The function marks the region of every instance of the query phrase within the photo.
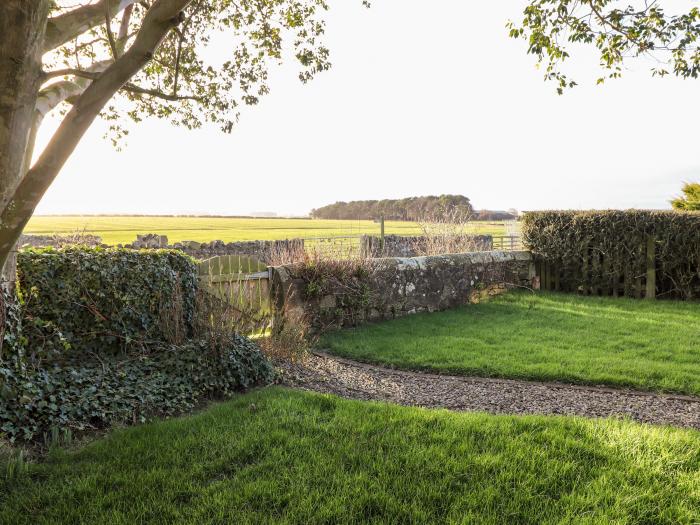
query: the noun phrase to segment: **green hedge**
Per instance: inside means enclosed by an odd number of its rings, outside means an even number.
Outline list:
[[[255,384],[270,382],[274,370],[256,344],[244,337],[228,332],[212,332],[206,312],[197,312],[197,275],[193,260],[177,251],[139,251],[70,248],[21,252],[18,261],[20,301],[4,301],[1,312],[5,313],[3,345],[0,355],[0,436],[13,441],[51,441],[51,436],[104,427],[117,423],[137,423],[153,416],[168,416],[189,410],[208,398],[225,396]]]
[[[522,230],[524,244],[538,258],[554,265],[561,290],[616,290],[621,295],[638,296],[639,281],[646,277],[646,248],[648,239],[654,239],[657,296],[690,299],[700,298],[700,213],[692,212],[630,210],[626,211],[556,211],[530,212],[524,215]]]
[[[6,356],[10,356],[16,353],[23,345],[22,335],[22,314],[19,302],[16,297],[2,286],[0,286],[0,365],[4,362]]]
[[[244,337],[232,335],[226,340],[219,340],[214,346],[210,340],[192,340],[178,346],[164,345],[158,348],[150,347],[148,354],[137,354],[122,360],[111,357],[100,359],[86,359],[68,364],[44,363],[40,366],[27,355],[18,354],[0,364],[0,434],[12,441],[50,441],[52,435],[104,428],[113,424],[132,424],[145,421],[152,416],[171,416],[191,409],[206,399],[223,397],[250,386],[271,381],[274,371],[256,344]]]
[[[194,260],[179,251],[138,251],[119,249],[81,248],[31,250],[20,252],[18,259],[18,279],[26,316],[48,322],[58,327],[74,350],[84,350],[105,354],[115,354],[134,342],[170,341],[175,324],[187,335],[191,332],[194,312],[197,281],[197,271]]]

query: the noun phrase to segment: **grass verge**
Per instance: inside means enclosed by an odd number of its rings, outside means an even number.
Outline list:
[[[272,387],[235,398],[196,415],[116,431],[76,451],[54,450],[44,462],[27,466],[27,474],[0,485],[0,523],[107,523],[111,524],[152,523],[506,523],[690,523],[700,520],[700,432],[642,425],[624,421],[532,416],[522,417],[463,414],[354,401]]]
[[[588,297],[550,293],[513,292],[488,302],[443,312],[417,315],[362,327],[329,333],[320,342],[320,346],[340,356],[407,369],[420,369],[443,373],[605,385],[700,395],[700,305],[696,303]]]

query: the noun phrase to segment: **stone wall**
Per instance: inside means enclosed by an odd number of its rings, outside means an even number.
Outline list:
[[[39,247],[50,247],[59,248],[71,245],[103,246],[101,237],[89,234],[85,234],[77,233],[78,234],[58,235],[38,235],[34,234],[28,235],[22,234],[17,244],[18,248]]]
[[[154,234],[137,235],[137,239],[130,244],[117,246],[129,249],[174,249],[179,250],[197,259],[201,260],[224,255],[238,255],[255,257],[265,264],[274,264],[281,260],[288,260],[304,250],[304,239],[295,239],[268,241],[257,241],[226,242],[218,240],[208,242],[186,241],[169,244],[168,237],[164,235]],[[19,248],[36,247],[54,247],[59,248],[70,245],[105,246],[99,236],[83,234],[74,235],[22,235],[18,244]]]
[[[535,276],[535,268],[530,252],[475,252],[463,254],[408,258],[386,258],[363,261],[360,267],[349,269],[347,265],[339,266],[335,274],[330,261],[325,268],[310,268],[300,264],[271,268],[271,295],[276,327],[284,326],[285,321],[304,318],[316,332],[334,327],[353,326],[368,321],[394,318],[415,313],[443,310],[478,301],[487,296],[500,293],[511,287],[531,287]]]
[[[304,239],[295,239],[268,241],[246,241],[226,243],[220,240],[216,240],[209,242],[186,241],[169,244],[167,236],[154,234],[138,235],[136,241],[123,247],[133,249],[158,249],[163,248],[180,250],[195,258],[201,260],[224,255],[239,255],[252,256],[267,264],[273,263],[281,258],[285,259],[296,252],[304,250]]]
[[[387,257],[415,257],[430,251],[426,245],[431,241],[424,236],[410,236],[388,235],[384,236],[384,246],[382,250],[381,238],[377,236],[363,235],[360,242],[360,248],[362,256],[370,258]],[[493,249],[493,238],[489,235],[474,235],[463,238],[458,238],[451,242],[444,243],[449,244],[461,245],[468,244],[470,249],[459,249],[458,252],[471,251],[489,251]]]

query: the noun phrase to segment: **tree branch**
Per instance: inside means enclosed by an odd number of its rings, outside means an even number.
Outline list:
[[[198,97],[193,95],[181,95],[169,94],[156,90],[141,87],[128,82],[121,88],[124,90],[132,93],[148,95],[170,101],[195,100],[202,100],[202,97]]]
[[[43,75],[43,81],[45,82],[53,78],[64,76],[69,76],[69,75],[92,79],[92,80],[96,79],[99,75],[99,73],[92,72],[75,68],[67,68],[46,72]]]
[[[122,20],[120,25],[120,29],[117,38],[117,46],[121,54],[123,52],[129,36],[128,30],[133,10],[133,4],[125,8],[122,16]]]
[[[100,0],[96,3],[85,5],[68,12],[49,19],[47,24],[44,45],[44,52],[48,52],[77,37],[88,30],[97,26],[104,21],[106,11],[110,19],[125,8],[137,2],[137,0]]]
[[[115,60],[119,58],[120,53],[117,47],[117,45],[111,26],[111,20],[112,16],[110,12],[110,6],[113,0],[106,0],[105,5],[105,26],[111,51],[114,59]]]
[[[195,100],[201,100],[202,97],[198,97],[193,95],[184,95],[168,94],[161,91],[142,87],[129,82],[125,84],[120,89],[133,93],[148,95],[170,101]],[[46,79],[59,76],[75,76],[81,78],[92,80],[96,80],[100,77],[102,73],[98,71],[88,71],[77,69],[68,68],[54,71],[47,73]],[[48,86],[40,92],[40,97],[51,97],[51,93],[57,91],[57,89],[62,90],[67,86],[76,86],[76,82],[66,81],[64,82],[59,82]],[[62,98],[58,103],[68,98],[80,95],[82,91],[78,93],[72,93],[68,96]],[[82,90],[86,89],[87,85],[83,85]],[[51,108],[55,107],[56,103]]]

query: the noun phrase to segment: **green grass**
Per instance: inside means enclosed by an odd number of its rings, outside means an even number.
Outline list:
[[[537,380],[558,380],[567,382],[630,387],[647,390],[676,392],[700,395],[700,304],[670,301],[651,302],[627,299],[580,297],[566,294],[515,292],[497,298],[493,301],[438,313],[417,315],[358,328],[329,333],[320,342],[320,346],[340,356],[402,368],[428,370],[444,373]]]
[[[327,220],[201,217],[79,216],[33,216],[24,231],[28,234],[44,234],[84,232],[101,236],[106,244],[125,244],[134,241],[137,234],[154,233],[168,236],[170,242],[189,240],[204,242],[218,239],[227,242],[250,240],[268,240],[307,237],[328,237],[367,234],[379,234],[379,224],[369,221]],[[385,225],[386,234],[414,235],[420,233],[419,225],[411,222],[387,221]],[[501,235],[505,234],[504,225],[497,223],[473,223],[474,231],[479,233]]]
[[[242,396],[193,416],[116,431],[76,451],[55,450],[44,463],[31,464],[25,477],[8,481],[0,478],[0,522],[11,524],[125,524],[368,523],[632,523],[636,524],[691,523],[700,521],[700,432],[642,425],[622,421],[538,416],[517,417],[454,413],[344,400],[339,398],[274,388]]]

